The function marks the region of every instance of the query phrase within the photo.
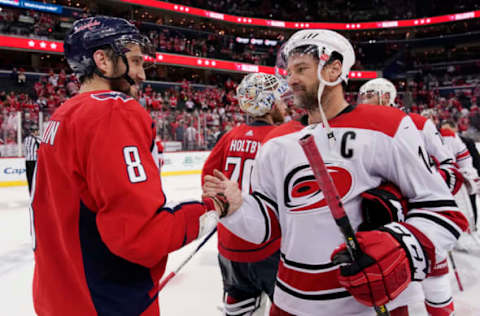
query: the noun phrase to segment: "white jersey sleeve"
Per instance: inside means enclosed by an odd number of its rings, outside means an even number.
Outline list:
[[[460,235],[462,230],[457,224],[439,213],[443,211],[458,211],[455,201],[444,182],[439,173],[430,167],[426,150],[415,126],[409,117],[404,117],[392,140],[385,139],[377,141],[377,146],[383,146],[377,152],[385,152],[386,157],[374,156],[376,157],[374,170],[378,170],[387,180],[396,184],[408,200],[410,210],[406,217],[406,222],[414,226],[429,238],[435,246],[436,260],[443,260]]]
[[[446,146],[439,132],[431,120],[427,120],[421,132],[424,140],[427,153],[431,156],[435,157],[440,164],[451,163],[455,160],[453,155]]]
[[[443,137],[446,144],[452,154],[455,158],[455,161],[459,167],[459,169],[465,179],[465,183],[469,194],[475,194],[479,192],[479,187],[478,174],[476,170],[473,166],[473,161],[471,156],[466,146],[458,135],[456,134],[450,136],[450,135]]]

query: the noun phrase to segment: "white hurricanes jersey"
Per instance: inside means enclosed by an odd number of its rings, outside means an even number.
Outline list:
[[[441,133],[446,146],[455,158],[455,161],[459,167],[459,170],[463,176],[465,181],[456,195],[455,193],[455,198],[460,209],[467,218],[473,229],[474,221],[474,212],[469,195],[478,193],[480,184],[477,172],[473,165],[473,160],[465,144],[457,134],[451,131],[445,129],[441,129]]]
[[[465,144],[457,134],[442,128],[441,133],[446,146],[454,157],[455,161],[458,165],[459,169],[463,176],[464,176],[468,191],[469,194],[475,194],[479,192],[478,174],[476,170],[473,166],[472,158]]]
[[[435,157],[440,164],[445,163],[450,163],[454,161],[454,157],[447,146],[444,143],[442,137],[432,121],[418,114],[414,113],[410,113],[409,115],[418,129],[421,133],[420,134],[425,144],[425,149],[429,155]]]
[[[339,193],[352,226],[356,228],[362,222],[360,193],[378,186],[383,182],[390,181],[397,185],[409,201],[411,210],[405,221],[420,230],[434,243],[437,259],[443,259],[460,234],[463,217],[459,216],[452,196],[440,175],[430,168],[424,145],[412,120],[402,112],[393,108],[358,104],[357,108],[350,107],[330,122],[336,138],[335,144],[330,148],[324,128],[320,125],[312,125],[299,132],[272,139],[262,147],[256,159],[252,177],[253,195],[244,194],[242,207],[233,214],[220,220],[234,233],[251,242],[259,243],[269,238],[270,230],[267,208],[272,209],[279,219],[282,234],[281,255],[274,297],[275,304],[291,314],[316,316],[329,315],[375,315],[374,309],[358,303],[338,282],[336,276],[338,267],[331,263],[330,256],[334,249],[343,242],[343,238],[328,208],[322,192],[317,185],[307,159],[298,141],[306,134],[312,134]]]

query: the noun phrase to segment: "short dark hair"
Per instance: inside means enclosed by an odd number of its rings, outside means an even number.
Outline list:
[[[318,46],[314,45],[303,45],[295,48],[290,52],[289,56],[291,56],[297,54],[308,54],[310,55],[318,61],[319,57]],[[343,63],[343,56],[339,53],[337,51],[333,51],[330,56],[329,60],[327,61],[326,65],[330,64],[337,60],[338,60]]]
[[[297,54],[307,54],[311,55],[314,59],[318,61],[319,57],[318,46],[314,45],[303,45],[298,47],[297,47],[292,50],[289,55],[290,56]],[[339,60],[343,65],[343,56],[339,53],[337,51],[333,51],[330,56],[329,60],[327,61],[325,65],[327,65],[331,64],[337,60]],[[347,88],[347,83],[344,81],[341,82],[344,92]]]
[[[118,65],[120,56],[117,55],[110,46],[102,46],[104,47],[100,47],[94,51],[101,50],[103,50],[109,59],[110,58],[112,61],[115,68]],[[93,69],[91,72],[84,74],[79,77],[79,81],[81,85],[82,84],[94,78],[95,72]]]
[[[452,120],[451,119],[447,119],[447,120],[442,121],[441,126],[445,125],[449,125],[452,128],[457,128],[457,124]]]

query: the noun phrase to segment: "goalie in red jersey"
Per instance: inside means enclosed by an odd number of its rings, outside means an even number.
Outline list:
[[[273,75],[260,73],[246,75],[237,89],[237,97],[240,107],[251,119],[251,123],[238,125],[221,137],[213,149],[204,165],[202,172],[202,179],[207,175],[212,175],[214,169],[222,170],[231,180],[236,181],[243,192],[250,193],[250,178],[254,160],[264,138],[268,132],[275,128],[275,124],[282,123],[285,113],[285,105],[281,97],[287,89],[287,83]],[[234,234],[220,223],[218,227],[218,239],[219,261],[222,274],[224,290],[224,307],[226,315],[250,315],[260,307],[262,293],[266,293],[272,300],[276,273],[279,259],[280,235],[278,222],[272,222],[270,228],[272,232],[271,236],[259,245],[245,241]]]

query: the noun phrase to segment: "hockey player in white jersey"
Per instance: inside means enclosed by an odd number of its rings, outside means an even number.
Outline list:
[[[478,251],[479,246],[478,237],[475,233],[476,229],[475,225],[474,212],[469,195],[479,194],[480,180],[476,170],[473,166],[472,158],[465,144],[457,134],[456,124],[452,121],[448,120],[442,123],[440,131],[446,146],[455,158],[455,162],[457,163],[462,174],[465,180],[465,184],[456,196],[455,196],[459,207],[467,218],[469,223],[469,227],[468,234],[462,235],[457,246],[457,250],[470,251]]]
[[[433,121],[428,117],[413,113],[408,114],[420,132],[421,137],[424,142],[428,156],[434,161],[429,164],[434,164],[444,179],[453,195],[457,193],[464,181],[463,177],[455,164],[455,158],[451,153],[449,149],[445,144]],[[369,81],[359,88],[359,103],[385,105],[396,107],[395,100],[397,93],[395,86],[389,81],[383,78],[377,78]]]
[[[452,128],[451,128],[449,123],[442,126],[439,131],[443,142],[444,143],[449,155],[452,157],[453,161],[458,168],[460,175],[456,177],[461,178],[462,185],[458,186],[457,190],[453,192],[460,210],[462,211],[469,221],[472,224],[473,210],[468,194],[476,194],[479,190],[479,180],[476,172],[474,168],[471,156],[466,146]],[[427,109],[422,112],[422,116],[429,118],[431,120],[438,120],[436,111],[433,109]]]
[[[377,78],[368,81],[360,87],[359,92],[359,103],[376,105],[395,106],[395,100],[397,93],[396,89],[392,82],[386,79],[382,78]]]
[[[417,114],[410,114],[410,116],[419,130],[428,155],[436,162],[436,166],[453,194],[457,194],[462,186],[463,180],[462,176],[454,164],[453,157],[443,142],[439,133],[431,120]],[[421,283],[422,284],[425,297],[425,304],[427,311],[430,316],[450,316],[454,311],[454,304],[449,276],[448,264],[446,260],[438,263],[432,270],[428,278]],[[362,103],[383,105],[397,107],[394,102],[397,92],[395,86],[389,80],[382,78],[378,78],[369,81],[361,86],[359,93],[359,101]]]
[[[466,220],[458,210],[451,194],[438,173],[432,171],[425,156],[425,150],[417,130],[411,119],[401,111],[392,108],[367,105],[352,106],[345,101],[342,83],[347,81],[349,71],[355,60],[354,51],[349,41],[336,32],[327,30],[303,30],[297,32],[289,39],[281,53],[282,68],[287,69],[289,85],[292,89],[297,105],[308,111],[310,122],[317,123],[301,131],[272,139],[263,145],[256,159],[252,177],[252,195],[242,194],[237,184],[216,171],[216,177],[206,176],[204,189],[207,194],[224,193],[230,204],[228,212],[220,221],[233,232],[250,242],[259,243],[269,238],[270,232],[269,208],[279,219],[282,234],[281,255],[271,316],[296,315],[302,316],[345,315],[359,316],[376,315],[372,305],[382,305],[396,298],[413,281],[422,281],[429,273],[432,266],[446,257],[447,253],[466,226]],[[356,233],[365,257],[353,263],[345,262],[339,267],[339,253],[343,238],[334,221],[298,141],[307,134],[312,134],[342,199],[343,204],[353,226],[357,227],[363,221],[361,213],[361,193],[377,187],[383,182],[389,181],[397,185],[410,204],[410,209],[404,222],[390,223],[376,230]]]

